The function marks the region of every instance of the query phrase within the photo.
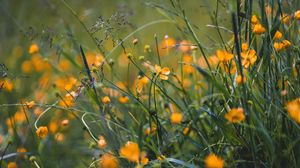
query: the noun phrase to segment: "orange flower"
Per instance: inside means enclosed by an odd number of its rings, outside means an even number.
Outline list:
[[[39,137],[42,139],[43,139],[47,136],[48,132],[48,128],[45,126],[41,126],[37,129],[36,133],[38,136]]]
[[[249,47],[247,43],[243,43],[241,49],[242,47],[242,52],[244,52],[248,51]]]
[[[254,34],[260,35],[266,32],[266,30],[259,22],[257,25],[256,23],[253,27],[253,30],[252,30]]]
[[[183,118],[183,117],[182,113],[177,112],[173,112],[170,117],[170,119],[173,124],[177,124],[181,123],[181,122]]]
[[[283,46],[282,43],[276,42],[275,41],[273,46],[275,50],[276,52],[277,50],[277,52],[282,50]]]
[[[280,31],[276,31],[275,36],[274,34],[274,39],[279,40],[281,37],[282,39],[282,33]]]
[[[294,14],[294,18],[297,20],[300,20],[300,10],[297,10]]]
[[[224,160],[220,157],[219,157],[216,155],[212,153],[207,156],[206,157],[204,161],[205,163],[205,167],[208,168],[223,168],[224,166]]]
[[[30,109],[34,107],[35,106],[35,102],[33,101],[29,101],[31,102],[25,102],[26,106]]]
[[[243,76],[243,79],[241,75],[238,75],[236,78],[236,83],[240,85],[241,84],[246,82],[246,78],[247,77]]]
[[[65,72],[66,71],[70,70],[70,68],[71,66],[69,61],[65,59],[64,59],[60,60],[60,61],[58,66],[60,70]]]
[[[56,121],[51,121],[49,124],[49,128],[50,132],[54,133],[57,132],[58,129],[58,125]]]
[[[251,20],[251,22],[254,26],[255,25],[259,23],[258,17],[257,19],[256,15],[252,15]]]
[[[234,123],[238,123],[244,121],[245,119],[244,111],[243,108],[235,108],[231,109],[226,115],[225,113],[225,118],[230,122]]]
[[[64,126],[68,126],[69,124],[69,120],[67,119],[65,119],[61,121],[61,125]]]
[[[63,142],[65,137],[64,138],[64,134],[63,134],[59,132],[55,134],[55,140],[58,142]]]
[[[163,80],[168,80],[169,79],[168,75],[170,74],[170,71],[168,67],[161,68],[160,66],[156,65],[154,67],[157,74],[158,76],[159,74],[160,79]]]
[[[102,98],[102,103],[105,104],[109,104],[111,100],[110,99],[108,96],[106,96]]]
[[[97,143],[98,143],[98,147],[101,149],[102,149],[106,148],[107,144],[105,138],[103,136],[99,136],[99,139]]]
[[[70,107],[74,106],[75,102],[73,96],[69,94],[66,94],[64,98],[63,99],[59,101],[59,105],[63,107]]]
[[[283,13],[281,17],[280,15],[280,19],[284,24],[288,24],[291,18],[291,16],[285,13],[284,14]]]
[[[38,52],[39,50],[39,48],[37,44],[34,43],[30,45],[29,50],[28,49],[29,54],[33,54]]]
[[[300,98],[296,98],[298,99],[295,99],[291,101],[290,101],[286,104],[286,108],[288,113],[290,117],[298,123],[300,124]]]
[[[191,43],[188,41],[184,40],[180,42],[179,46],[179,50],[184,53],[186,53],[190,51],[191,49]]]
[[[257,58],[255,50],[251,49],[248,51],[244,51],[241,53],[242,61],[242,65],[246,68],[247,68],[251,65],[252,65],[256,62]]]
[[[125,144],[126,145],[122,147],[119,152],[121,156],[122,157],[126,158],[128,160],[133,162],[137,162],[138,164],[140,155],[140,150],[138,144],[134,142],[129,141]]]
[[[217,56],[220,62],[228,62],[233,59],[234,55],[233,57],[233,54],[229,53],[225,50],[221,51],[223,50],[217,50],[216,52],[216,56]]]
[[[17,123],[21,123],[25,121],[26,121],[26,117],[23,110],[19,110],[21,111],[17,111],[14,115],[14,119]]]
[[[164,39],[159,45],[159,52],[161,56],[164,56],[168,54],[170,49],[175,47],[176,43],[176,40],[167,36],[166,35]]]
[[[33,66],[31,62],[32,61],[27,60],[23,62],[21,66],[21,69],[23,73],[30,73],[32,70],[32,66]]]
[[[9,162],[7,166],[7,168],[18,168],[17,164],[14,162]]]
[[[225,70],[226,73],[232,74],[236,73],[236,63],[237,62],[233,61],[229,64],[224,64],[226,63],[220,64],[220,65],[223,70]]]
[[[9,92],[11,92],[13,89],[13,83],[9,80],[2,80],[4,81],[0,80],[0,92],[2,88]]]
[[[109,153],[105,153],[105,154],[101,156],[101,160],[100,160],[99,164],[101,168],[117,168],[119,167],[119,163],[116,157],[113,155]]]
[[[24,153],[28,152],[27,151],[27,149],[23,147],[19,147],[21,148],[17,148],[17,153],[19,153],[19,156],[24,159],[26,155]]]
[[[118,99],[120,103],[124,104],[129,102],[129,98],[126,96],[120,96],[122,97],[118,97],[120,98]]]
[[[291,46],[291,42],[287,40],[283,40],[282,43],[282,47],[286,49],[287,48]]]

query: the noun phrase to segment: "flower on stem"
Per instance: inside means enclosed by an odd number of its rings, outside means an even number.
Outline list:
[[[211,153],[207,156],[206,157],[204,161],[205,163],[205,167],[208,168],[223,168],[224,166],[224,160],[220,157],[214,154],[215,153]]]
[[[39,137],[42,139],[44,139],[48,134],[48,128],[45,126],[41,126],[37,129],[36,133],[38,136]]]
[[[168,75],[170,74],[170,69],[167,67],[165,67],[161,68],[160,66],[156,65],[154,66],[155,70],[155,71],[161,80],[168,80],[169,79]]]
[[[110,153],[106,153],[102,155],[100,160],[99,164],[101,168],[118,168],[119,166],[119,162],[117,158],[113,155]]]
[[[288,111],[289,116],[299,124],[300,124],[300,98],[297,98],[293,100],[288,102],[286,105],[287,113]]]
[[[233,123],[237,123],[241,122],[245,120],[245,117],[243,108],[233,108],[227,113],[226,113],[224,117],[230,122]]]
[[[254,64],[256,62],[257,58],[256,51],[252,49],[251,49],[247,51],[242,51],[241,55],[242,59],[242,65],[245,67],[243,68],[248,68],[249,66]]]

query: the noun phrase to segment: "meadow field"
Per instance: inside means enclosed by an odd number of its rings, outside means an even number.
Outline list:
[[[88,1],[78,0],[0,0],[0,168],[160,168],[232,168],[300,168],[300,0],[294,0],[92,0]]]

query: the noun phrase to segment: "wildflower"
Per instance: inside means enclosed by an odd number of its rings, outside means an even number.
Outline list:
[[[101,168],[117,168],[119,167],[119,163],[116,157],[113,155],[109,153],[105,153],[105,154],[101,156],[101,160],[100,160],[99,164]]]
[[[282,47],[286,49],[287,48],[291,46],[291,42],[287,40],[283,40],[282,43]]]
[[[220,62],[228,62],[234,58],[232,57],[234,57],[232,53],[229,53],[225,50],[221,51],[223,50],[217,50],[216,52],[216,56],[217,56]]]
[[[288,24],[291,18],[291,16],[285,13],[281,15],[283,16],[280,17],[280,19],[284,24]]]
[[[183,118],[183,117],[182,113],[177,112],[173,112],[170,117],[170,119],[173,124],[177,124],[181,123],[181,122]]]
[[[43,139],[47,136],[48,132],[48,128],[45,126],[41,126],[37,129],[36,133],[38,136],[39,137],[42,139]]]
[[[237,62],[233,61],[229,64],[220,64],[222,69],[224,69],[226,73],[232,74],[236,73],[236,67],[237,69],[236,64],[236,63]]]
[[[206,157],[204,161],[205,163],[205,167],[208,168],[223,168],[224,166],[224,160],[220,157],[212,153],[211,153],[207,156]]]
[[[187,135],[190,129],[187,127],[186,126],[183,130],[183,134],[186,135]]]
[[[118,99],[120,103],[124,104],[129,102],[129,98],[126,96],[120,96],[122,97],[118,97],[120,98]]]
[[[141,157],[140,155],[141,159],[141,164],[144,165],[148,164],[149,160],[147,157],[147,156],[146,152],[141,152]]]
[[[63,107],[69,107],[74,106],[75,101],[74,100],[73,96],[70,94],[66,94],[64,98],[63,99],[59,101],[59,105]]]
[[[243,43],[242,46],[242,52],[244,52],[248,51],[249,47],[247,43]]]
[[[275,36],[274,34],[274,39],[279,40],[281,37],[282,39],[282,33],[280,31],[276,31]]]
[[[237,85],[238,83],[239,85],[246,82],[246,78],[244,75],[243,77],[240,75],[239,74],[236,78]]]
[[[254,34],[260,35],[266,32],[266,30],[259,22],[257,25],[256,23],[253,27],[253,30],[252,30]]]
[[[101,149],[102,149],[106,148],[107,144],[105,138],[103,136],[99,136],[99,139],[97,143],[98,143],[98,147]]]
[[[64,126],[68,126],[69,124],[69,120],[68,119],[64,119],[63,121],[62,119],[61,125]]]
[[[256,15],[252,15],[251,20],[251,22],[254,26],[255,25],[259,23],[258,17],[257,19]]]
[[[37,44],[34,43],[30,45],[29,50],[28,49],[29,54],[33,54],[38,52],[39,50],[39,48]]]
[[[33,66],[31,62],[32,61],[27,60],[23,62],[21,66],[21,69],[23,73],[30,73],[32,70],[32,66]]]
[[[298,123],[300,124],[300,98],[297,98],[293,100],[288,102],[286,105],[286,108],[288,113],[290,117]]]
[[[191,64],[193,60],[192,56],[188,55],[184,55],[182,59],[183,63],[184,63],[183,66],[183,71],[186,73],[190,73],[194,72],[194,69]]]
[[[282,43],[276,42],[274,42],[273,46],[275,50],[275,51],[280,52],[278,51],[282,50],[283,46]]]
[[[109,104],[111,100],[110,99],[108,96],[106,96],[102,98],[102,103],[105,104]]]
[[[7,168],[18,168],[17,164],[14,162],[9,162],[7,166]]]
[[[268,17],[269,16],[272,14],[272,7],[269,5],[268,4],[265,8],[265,11]]]
[[[138,144],[134,142],[129,141],[125,144],[126,145],[122,147],[119,152],[121,156],[125,158],[130,161],[135,162],[137,162],[138,164],[140,155],[140,150]]]
[[[297,20],[300,20],[300,10],[297,10],[294,14],[294,18]]]
[[[161,68],[160,66],[156,65],[155,66],[155,70],[156,72],[159,76],[161,80],[168,80],[169,79],[168,75],[170,74],[170,71],[168,67]]]
[[[51,121],[49,124],[49,128],[50,132],[54,133],[57,132],[58,129],[58,125],[56,121]]]
[[[176,40],[172,38],[167,35],[166,35],[164,39],[159,45],[159,50],[160,56],[164,56],[168,54],[169,53],[169,49],[172,48],[174,48],[176,44]]]
[[[0,78],[0,92],[2,88],[9,92],[11,92],[13,89],[13,83],[9,80],[3,80],[3,82]]]
[[[35,102],[33,101],[29,101],[31,102],[27,102],[25,103],[28,108],[30,109],[34,107],[35,106]]]
[[[245,119],[244,111],[243,108],[235,108],[231,109],[226,115],[225,113],[225,118],[230,122],[234,123],[238,123],[244,121]]]
[[[180,42],[179,46],[179,50],[184,53],[186,53],[190,51],[191,49],[191,43],[188,41],[184,40]]]
[[[24,153],[28,152],[27,151],[27,149],[23,147],[21,147],[17,149],[17,153],[19,153],[19,156],[24,159],[26,155]]]
[[[245,51],[241,53],[242,61],[242,65],[246,68],[247,68],[251,65],[252,65],[256,62],[257,58],[255,50],[251,49],[249,51]]]
[[[64,140],[64,134],[63,134],[59,132],[55,134],[55,140],[59,142],[63,142]]]
[[[58,66],[60,70],[64,72],[70,70],[70,68],[71,66],[69,61],[65,59],[64,59],[60,60],[60,61]]]
[[[26,121],[26,117],[24,111],[22,110],[18,111],[14,114],[14,119],[17,123],[21,123],[25,121]]]

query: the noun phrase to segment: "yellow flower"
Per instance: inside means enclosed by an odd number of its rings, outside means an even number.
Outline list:
[[[281,15],[283,16],[280,17],[281,20],[284,24],[288,24],[291,18],[291,16],[285,13]]]
[[[217,50],[216,52],[216,56],[217,56],[220,62],[228,62],[233,59],[234,55],[231,53],[229,53],[225,50],[221,51],[223,50]]]
[[[23,147],[21,147],[17,149],[17,153],[19,153],[19,156],[24,159],[26,156],[27,155],[23,154],[27,152],[27,149]]]
[[[13,83],[9,80],[2,80],[4,81],[0,80],[0,92],[1,90],[1,89],[5,89],[6,91],[11,92],[13,89]]]
[[[224,166],[224,160],[220,157],[212,153],[207,156],[206,157],[204,161],[205,163],[205,167],[208,168],[223,168]]]
[[[37,129],[36,134],[42,139],[43,139],[47,136],[48,132],[48,128],[45,126],[41,126]]]
[[[251,65],[252,65],[256,62],[257,58],[255,50],[251,49],[251,50],[244,52],[241,53],[242,61],[242,65],[246,68],[247,68]]]
[[[34,107],[35,106],[35,102],[33,101],[29,101],[31,102],[25,102],[26,106],[30,109]]]
[[[275,36],[274,34],[274,39],[279,40],[281,37],[282,39],[282,33],[280,31],[276,31]]]
[[[276,42],[275,42],[273,46],[275,50],[276,52],[277,50],[277,52],[282,50],[283,46],[282,43]]]
[[[7,168],[18,168],[17,164],[14,162],[9,162],[7,166]]]
[[[105,104],[109,104],[111,100],[110,99],[108,96],[106,96],[102,98],[102,103]]]
[[[156,65],[154,67],[156,72],[159,76],[161,80],[168,80],[169,77],[168,76],[170,73],[170,71],[168,67],[161,68],[160,66]]]
[[[287,48],[291,46],[291,42],[287,40],[283,40],[282,43],[282,47],[286,49]]]
[[[254,25],[259,23],[259,21],[257,17],[255,16],[257,15],[252,15],[251,19],[251,23]]]
[[[186,126],[183,130],[183,134],[186,135],[187,135],[190,129],[187,127]]]
[[[32,61],[27,60],[23,62],[21,66],[21,69],[23,73],[30,73],[32,70],[32,66],[33,66],[31,62]]]
[[[118,99],[120,103],[124,104],[129,102],[129,98],[126,96],[120,96],[122,97],[118,97],[120,98]]]
[[[119,152],[121,157],[123,157],[130,161],[135,162],[137,162],[138,164],[140,155],[140,150],[138,144],[134,142],[129,141],[125,144],[126,145],[122,147]]]
[[[116,157],[113,155],[109,153],[105,153],[104,156],[103,154],[99,163],[100,167],[103,168],[117,168],[119,167],[119,163]]]
[[[249,47],[247,43],[243,43],[242,46],[242,52],[244,52],[248,51]]]
[[[107,144],[105,138],[103,136],[99,136],[99,139],[97,143],[98,143],[98,147],[101,149],[102,149],[106,148]]]
[[[230,122],[234,123],[238,123],[244,121],[245,119],[244,111],[243,108],[235,108],[231,109],[227,114],[226,113],[224,117]]]
[[[297,10],[294,14],[294,18],[297,20],[300,20],[300,10]]]
[[[236,78],[237,85],[238,83],[239,85],[246,82],[246,78],[244,75],[243,77],[240,75],[239,74]]]
[[[260,35],[266,32],[266,30],[259,22],[257,25],[256,23],[253,27],[253,30],[252,30],[254,34]]]
[[[39,50],[39,48],[37,44],[34,43],[30,45],[29,50],[28,49],[29,54],[33,54],[38,52]]]
[[[290,101],[286,104],[286,108],[288,113],[290,117],[298,123],[300,124],[300,98],[296,98],[298,99],[295,99],[291,101]]]
[[[175,112],[171,114],[170,119],[173,124],[177,124],[181,123],[181,122],[183,118],[183,117],[182,113],[176,112]]]

